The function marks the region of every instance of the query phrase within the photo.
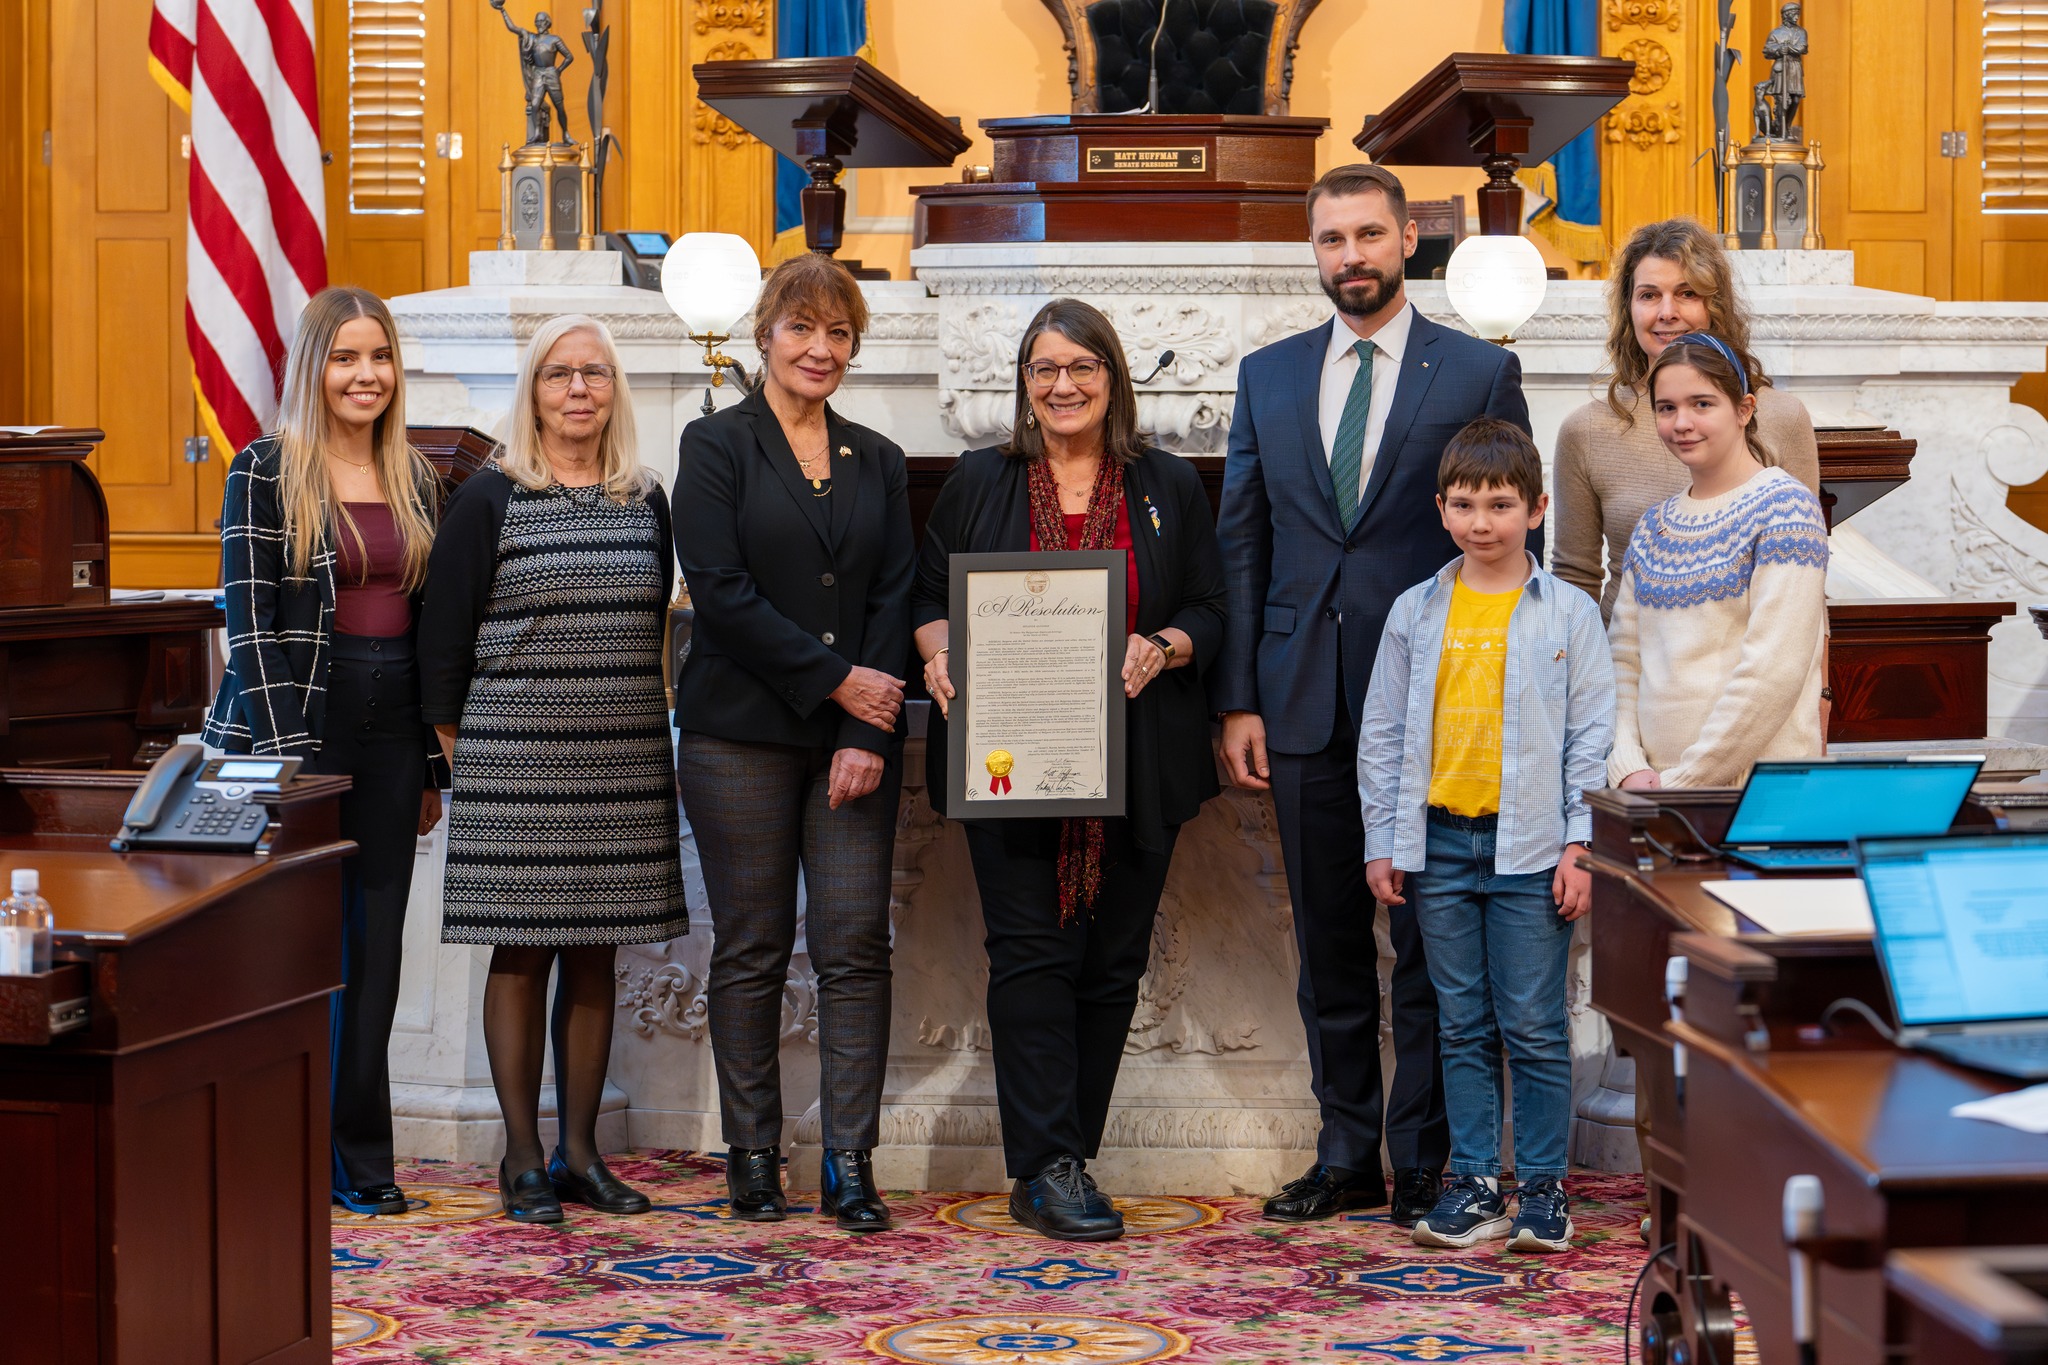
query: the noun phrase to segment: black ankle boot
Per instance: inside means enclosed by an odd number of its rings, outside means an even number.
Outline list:
[[[887,1231],[891,1226],[890,1215],[875,1186],[871,1165],[871,1153],[867,1150],[845,1149],[827,1149],[823,1154],[821,1169],[821,1212],[835,1216],[839,1229],[854,1232]]]
[[[1014,1220],[1024,1227],[1054,1240],[1091,1242],[1113,1240],[1123,1235],[1123,1219],[1098,1191],[1091,1192],[1080,1157],[1065,1154],[1034,1177],[1015,1181],[1009,1199],[1009,1210]]]
[[[781,1184],[779,1150],[776,1146],[752,1149],[729,1148],[727,1175],[730,1211],[733,1218],[745,1221],[781,1221],[786,1217],[787,1203]]]

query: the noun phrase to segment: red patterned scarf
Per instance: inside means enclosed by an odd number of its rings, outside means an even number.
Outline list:
[[[1092,911],[1101,883],[1105,825],[1101,818],[1067,818],[1062,821],[1057,869],[1061,924],[1070,924],[1081,908]],[[1123,498],[1121,466],[1105,454],[1090,494],[1078,546],[1070,547],[1081,550],[1109,550],[1113,544]],[[1047,458],[1032,460],[1027,477],[1031,522],[1040,551],[1061,551],[1070,548],[1058,487]]]

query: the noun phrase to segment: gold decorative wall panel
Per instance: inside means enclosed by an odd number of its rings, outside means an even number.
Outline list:
[[[1711,144],[1713,128],[1709,110],[1713,7],[1704,0],[1605,0],[1601,52],[1636,63],[1630,96],[1604,117],[1599,143],[1602,178],[1602,221],[1611,253],[1639,224],[1684,213],[1712,220],[1711,167],[1703,175],[1691,164],[1701,148]]]
[[[681,220],[683,231],[712,230],[731,232],[746,237],[765,261],[774,240],[773,152],[698,99],[686,72],[698,61],[763,59],[774,56],[774,6],[771,0],[693,0],[685,60],[679,65],[689,90],[688,140],[683,149],[684,178]]]

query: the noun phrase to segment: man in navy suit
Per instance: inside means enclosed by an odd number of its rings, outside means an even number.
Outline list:
[[[1397,1066],[1390,1091],[1382,1086],[1373,900],[1367,890],[1357,771],[1357,727],[1386,616],[1398,594],[1434,573],[1458,554],[1434,507],[1438,465],[1446,442],[1471,419],[1488,414],[1529,429],[1518,361],[1510,351],[1433,323],[1411,308],[1402,275],[1418,239],[1400,181],[1381,167],[1349,164],[1322,175],[1307,197],[1320,283],[1338,310],[1333,321],[1254,352],[1242,361],[1230,434],[1219,528],[1228,585],[1227,633],[1211,681],[1227,765],[1237,785],[1274,794],[1300,957],[1298,997],[1322,1122],[1316,1163],[1264,1205],[1269,1219],[1306,1221],[1388,1202],[1381,1160],[1382,1121],[1395,1174],[1393,1220],[1407,1226],[1433,1206],[1448,1150],[1434,994],[1412,905],[1388,909],[1396,958],[1390,999]]]

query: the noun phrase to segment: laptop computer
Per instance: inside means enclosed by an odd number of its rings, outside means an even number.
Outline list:
[[[1765,760],[1754,765],[1723,839],[1723,855],[1729,860],[1760,871],[1848,870],[1856,866],[1851,841],[1861,838],[1935,836],[1948,831],[1983,763],[1982,756],[1929,756],[1873,759]]]
[[[2048,1078],[2048,833],[1858,841],[1859,867],[1872,910],[1875,945],[1899,1026],[1897,1042],[1974,1067],[2029,1081]]]

